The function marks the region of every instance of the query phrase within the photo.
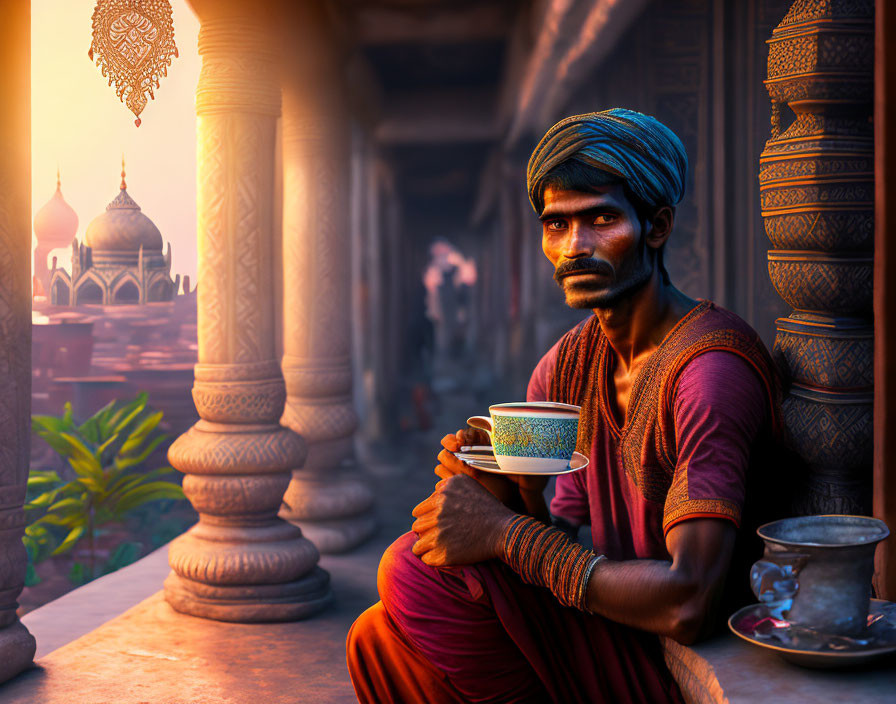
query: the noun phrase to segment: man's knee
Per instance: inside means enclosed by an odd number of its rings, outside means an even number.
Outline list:
[[[414,583],[420,579],[421,573],[429,569],[412,551],[412,547],[416,539],[415,533],[410,532],[401,536],[387,548],[380,561],[377,576],[377,587],[381,599],[388,609],[393,602],[396,594],[400,593],[407,596],[408,592],[412,594],[417,591],[413,587]]]
[[[375,645],[375,641],[383,629],[383,610],[382,603],[378,602],[360,614],[349,630],[346,641],[346,651],[349,669],[352,670],[355,665],[364,660],[365,652]]]

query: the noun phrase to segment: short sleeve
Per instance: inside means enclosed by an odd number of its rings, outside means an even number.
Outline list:
[[[664,505],[663,527],[664,535],[675,525],[690,519],[708,517],[727,519],[739,525],[745,493],[746,478],[751,452],[768,417],[769,403],[765,387],[757,373],[745,359],[734,353],[722,351],[711,351],[700,355],[688,363],[681,372],[673,398],[674,424],[678,457],[671,486]]]

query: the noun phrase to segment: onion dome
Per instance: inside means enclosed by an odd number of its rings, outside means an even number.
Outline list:
[[[35,214],[33,224],[34,232],[39,244],[47,246],[52,249],[69,246],[76,234],[78,225],[78,217],[74,210],[67,204],[61,192],[61,184],[59,174],[57,170],[57,188],[53,197]]]
[[[163,238],[158,228],[141,210],[139,206],[129,195],[126,190],[125,174],[123,161],[121,174],[122,178],[119,195],[106,207],[106,212],[93,219],[86,230],[85,243],[97,253],[108,252],[136,254],[142,245],[144,250],[161,252],[163,247]]]

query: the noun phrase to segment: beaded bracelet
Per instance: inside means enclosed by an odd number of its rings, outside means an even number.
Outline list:
[[[586,606],[586,596],[588,580],[597,563],[606,558],[571,541],[563,531],[544,524],[529,516],[519,515],[511,520],[504,534],[501,559],[527,583],[548,588],[562,604],[583,611],[589,611]]]

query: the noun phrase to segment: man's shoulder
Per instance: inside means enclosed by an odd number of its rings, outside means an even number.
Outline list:
[[[708,334],[717,331],[730,331],[744,335],[752,340],[759,339],[759,335],[752,326],[737,314],[709,300],[701,301],[705,304],[703,313],[696,322],[692,333],[696,335]]]

